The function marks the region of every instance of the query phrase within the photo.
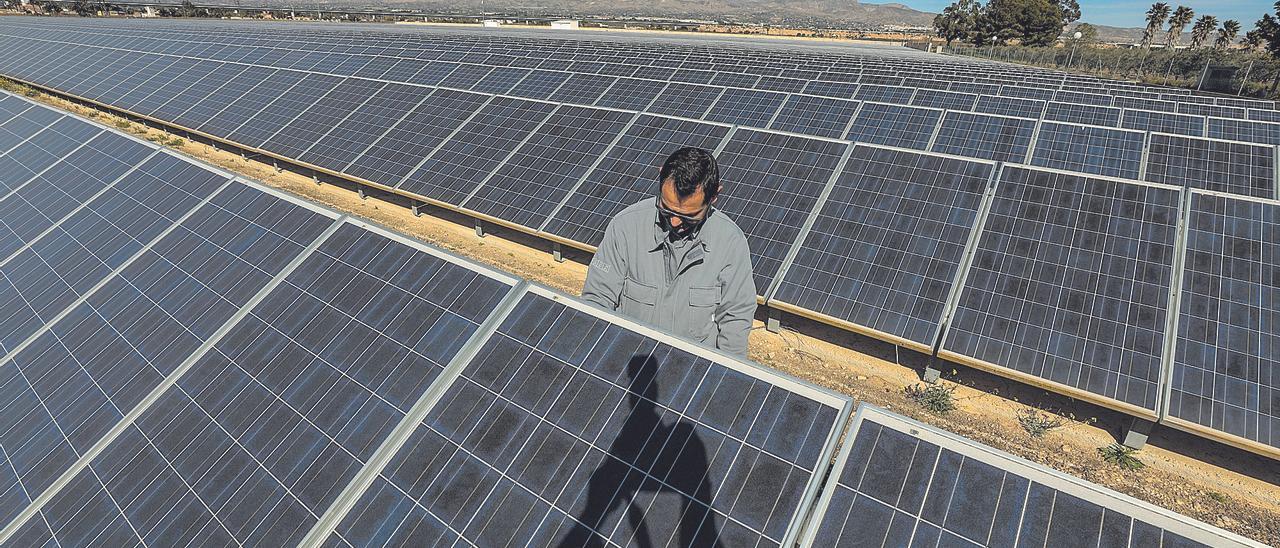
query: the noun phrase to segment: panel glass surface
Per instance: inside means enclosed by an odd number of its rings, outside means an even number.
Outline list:
[[[1150,181],[1257,197],[1274,198],[1276,189],[1275,147],[1269,146],[1159,134],[1152,134],[1145,179]]]
[[[1141,132],[1101,127],[1048,122],[1042,122],[1030,164],[1034,165],[1093,174],[1135,179],[1139,176],[1145,139],[1145,134]]]

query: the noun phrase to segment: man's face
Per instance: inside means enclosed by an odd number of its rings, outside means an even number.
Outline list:
[[[677,192],[675,183],[669,180],[661,184],[660,203],[662,209],[675,215],[668,215],[670,226],[679,231],[683,225],[696,223],[705,219],[710,204],[706,203],[704,190],[700,187],[696,189],[694,193],[682,199]]]

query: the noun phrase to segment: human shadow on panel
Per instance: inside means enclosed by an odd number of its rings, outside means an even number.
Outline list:
[[[594,533],[616,516],[619,521],[624,513],[634,533],[633,543],[643,548],[658,546],[722,547],[713,512],[709,510],[715,490],[708,476],[709,464],[705,445],[697,435],[693,424],[682,420],[667,425],[662,419],[662,410],[655,405],[659,391],[656,379],[659,365],[652,356],[635,355],[628,363],[630,413],[608,449],[610,457],[606,456],[590,477],[585,505],[573,527],[559,543],[560,548],[603,547],[610,532]],[[678,523],[647,519],[646,513],[663,502],[653,500],[658,494],[679,494],[681,501]],[[658,482],[640,471],[647,470],[666,481]]]

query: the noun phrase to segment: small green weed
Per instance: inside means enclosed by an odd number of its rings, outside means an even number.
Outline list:
[[[1028,434],[1033,438],[1040,438],[1050,431],[1060,427],[1064,424],[1063,418],[1050,414],[1046,414],[1034,409],[1027,409],[1018,410],[1016,417],[1019,423]]]
[[[1121,468],[1127,470],[1138,470],[1144,468],[1145,464],[1134,456],[1138,450],[1117,443],[1113,443],[1107,446],[1098,448],[1100,454],[1104,460]]]
[[[932,385],[915,384],[904,388],[903,392],[906,397],[931,413],[940,414],[946,414],[956,408],[954,396],[955,387],[938,384]]]

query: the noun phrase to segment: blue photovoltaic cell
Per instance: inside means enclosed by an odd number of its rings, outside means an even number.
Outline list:
[[[1269,198],[1275,198],[1275,147],[1152,133],[1148,156],[1145,180],[1202,189]]]
[[[856,147],[772,299],[926,346],[931,348],[985,190],[993,172],[992,164],[868,146]]]
[[[1005,166],[955,313],[941,347],[945,352],[1064,385],[1107,401],[1114,400],[1153,412],[1157,399],[1176,232],[1182,194],[1176,189]]]
[[[1040,118],[1045,108],[1046,101],[1013,97],[1005,97],[984,95],[979,98],[973,110],[976,112],[1034,119]]]
[[[704,115],[725,89],[711,86],[679,83],[670,83],[646,110],[651,113],[699,119]]]
[[[845,443],[847,457],[833,473],[829,503],[811,526],[812,536],[805,546],[842,548],[856,546],[953,546],[957,547],[1060,546],[1098,546],[1114,548],[1245,546],[1243,542],[1229,533],[1138,501],[886,411],[863,404]]]
[[[555,104],[495,96],[487,105],[431,155],[421,167],[411,174],[398,188],[426,197],[453,204],[459,204],[513,152],[521,143],[555,108]]]
[[[551,101],[583,105],[593,105],[609,87],[613,85],[616,78],[609,76],[605,76],[590,74],[574,74],[550,97]]]
[[[30,180],[27,184],[0,200],[0,259],[7,257],[67,215],[155,151],[134,140],[112,133],[104,133]]]
[[[716,121],[736,125],[762,128],[767,127],[787,96],[785,94],[763,91],[728,88],[719,98],[705,117],[708,121]]]
[[[972,110],[978,98],[978,95],[950,91],[927,89],[919,89],[911,101],[911,106],[918,106],[951,110]]]
[[[1074,171],[1133,179],[1137,179],[1139,174],[1145,137],[1143,132],[1110,128],[1049,122],[1043,122],[1040,129],[1030,164],[1034,165]]]
[[[247,66],[227,63],[220,64],[211,71],[203,73],[186,89],[177,91],[170,100],[149,114],[154,117],[167,121],[174,121],[200,101],[216,93],[231,80],[246,70]]]
[[[184,93],[202,78],[212,73],[218,72],[218,67],[224,64],[201,61],[179,74],[171,68],[168,75],[177,74],[177,76],[160,86],[154,87],[154,91],[143,100],[132,106],[129,110],[142,114],[164,119],[164,114],[173,115],[169,112],[161,113],[156,112],[164,105],[184,96]]]
[[[948,112],[942,123],[931,151],[1009,162],[1023,162],[1036,124],[1036,120],[959,112]]]
[[[765,293],[798,235],[803,224],[813,210],[822,191],[830,181],[848,144],[840,142],[753,130],[738,129],[717,157],[724,191],[718,196],[717,208],[730,216],[745,233],[751,249],[754,275],[758,294]]]
[[[267,150],[289,158],[297,158],[317,143],[325,140],[330,132],[351,115],[363,117],[362,105],[379,91],[385,85],[380,82],[353,78],[344,81],[336,86],[325,96],[309,107],[277,132],[260,147]],[[360,151],[352,151],[353,156]],[[272,109],[278,108],[273,104]]]
[[[182,79],[183,74],[187,73],[197,65],[199,61],[186,58],[177,58],[172,60],[171,64],[160,71],[156,72],[154,77],[146,81],[145,85],[141,85],[127,92],[117,100],[113,102],[114,106],[124,109],[137,112],[149,111],[157,107],[169,98],[168,95],[162,100],[157,100],[156,94],[159,90],[168,93],[175,93],[166,87],[176,80],[188,83],[195,81]]]
[[[530,73],[518,84],[510,90],[507,94],[521,97],[546,100],[570,77],[569,73],[542,70],[535,70]]]
[[[209,131],[205,129],[216,115],[237,101],[256,86],[268,78],[276,70],[267,67],[251,66],[236,76],[219,83],[219,87],[204,97],[195,100],[185,111],[169,120],[180,126],[205,131],[212,134],[221,135],[226,134]],[[233,128],[225,125],[227,131]]]
[[[314,141],[306,153],[296,157],[301,161],[338,171],[347,167],[394,127],[403,118],[410,114],[429,92],[426,88],[397,84],[388,84],[361,106],[358,113],[354,113],[332,129],[321,139]]]
[[[539,129],[535,131],[513,156],[463,204],[466,209],[536,229],[542,224],[564,197],[606,150],[635,114],[628,112],[566,105],[557,109]]]
[[[206,543],[285,546],[297,544],[508,291],[510,285],[350,224],[343,226],[200,360],[165,394],[44,508],[45,515],[62,516],[53,532],[64,545],[76,545],[110,529],[110,523],[123,518],[147,545]],[[120,507],[92,503],[105,494]]]
[[[0,359],[92,287],[220,186],[226,179],[167,154],[161,154],[146,162],[84,208],[68,217],[51,232],[0,265]]]
[[[818,80],[808,81],[803,88],[803,93],[810,95],[846,99],[851,98],[858,91],[858,84],[850,82],[833,82]]]
[[[769,128],[832,138],[844,138],[845,132],[860,102],[849,100],[801,95],[791,95]]]
[[[771,374],[711,361],[536,294],[528,294],[484,345],[338,526],[329,546],[466,544],[484,546],[588,546],[597,545],[776,546],[805,513],[806,487],[815,480],[825,444],[840,425],[839,408],[798,391]]]
[[[851,141],[919,149],[926,148],[943,114],[943,110],[876,103],[863,103],[846,137]]]
[[[878,85],[869,85],[865,84],[860,86],[854,98],[863,101],[902,105],[908,104],[916,90],[912,88]]]
[[[200,124],[196,129],[219,137],[230,138],[235,130],[247,122],[251,117],[261,114],[273,101],[285,95],[306,75],[297,71],[275,71],[264,79],[254,81],[250,80],[242,83],[251,87],[237,98],[228,103],[224,108]],[[299,108],[304,108],[308,105],[299,105]],[[285,119],[280,125],[289,122]],[[261,137],[264,141],[269,135]]]
[[[1280,145],[1280,123],[1251,121],[1219,118],[1208,118],[1208,137],[1246,142],[1274,145]]]
[[[438,84],[440,87],[451,88],[462,90],[467,90],[471,88],[486,76],[492,69],[492,67],[468,64],[460,65]]]
[[[38,174],[56,163],[101,132],[100,128],[71,117],[63,117],[22,143],[0,156],[0,194],[1,198],[32,179]]]
[[[618,78],[613,84],[600,98],[594,105],[597,106],[630,110],[644,110],[664,89],[665,83],[631,78]]]
[[[0,367],[0,400],[7,404],[0,416],[0,446],[15,467],[22,491],[28,498],[40,495],[51,483],[185,359],[331,223],[331,219],[242,185],[222,192],[65,316]],[[0,515],[6,523],[22,506],[0,506]]]
[[[390,186],[396,185],[416,168],[423,159],[480,108],[490,97],[479,94],[441,89],[435,91],[409,112],[348,166],[341,170],[345,173]]]
[[[1177,113],[1226,118],[1240,119],[1242,120],[1247,118],[1246,109],[1226,106],[1181,102],[1177,106]]]
[[[259,147],[303,112],[324,99],[329,93],[344,80],[339,77],[314,74],[310,74],[286,92],[279,95],[275,100],[258,112],[252,113],[245,122],[229,134],[228,139],[253,147]]]
[[[1081,124],[1114,127],[1119,127],[1122,109],[1099,105],[1050,102],[1046,107],[1044,119],[1048,120]]]
[[[554,216],[545,229],[548,233],[593,246],[600,242],[607,224],[617,213],[636,202],[656,196],[658,189],[657,174],[666,156],[687,145],[714,151],[730,128],[726,126],[688,120],[641,114],[602,160],[587,176],[583,183]]]
[[[497,94],[506,94],[526,76],[532,71],[528,69],[509,67],[497,67],[469,89],[474,92]]]
[[[1125,110],[1123,116],[1121,127],[1138,130],[1196,136],[1204,136],[1205,117],[1165,112],[1155,112],[1140,110]]]
[[[1276,375],[1280,346],[1275,328],[1280,307],[1280,203],[1195,193],[1192,197],[1168,410],[1168,416],[1272,448],[1280,448],[1280,377]]]

